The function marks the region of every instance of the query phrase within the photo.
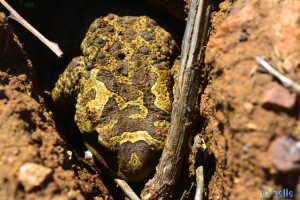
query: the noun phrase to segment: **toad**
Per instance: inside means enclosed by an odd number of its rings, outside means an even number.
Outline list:
[[[74,118],[86,146],[92,153],[94,157],[111,175],[132,182],[140,181],[149,175],[155,169],[169,131],[171,110],[173,98],[173,79],[171,75],[171,69],[178,52],[178,47],[172,36],[152,19],[146,16],[125,16],[121,17],[113,14],[96,19],[90,26],[81,45],[82,55],[73,59],[59,78],[52,92],[53,102],[62,108],[75,102],[75,114]]]

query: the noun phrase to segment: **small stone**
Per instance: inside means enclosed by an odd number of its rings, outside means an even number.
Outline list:
[[[244,42],[248,40],[248,36],[247,32],[243,32],[245,31],[241,32],[239,40],[240,42]]]
[[[256,124],[249,122],[251,123],[247,123],[246,125],[247,129],[254,131],[252,130],[258,130],[259,128]]]
[[[299,141],[295,143],[294,143],[289,150],[289,159],[294,162],[297,163],[300,161],[300,141]]]
[[[279,138],[272,142],[271,147],[272,159],[274,164],[278,170],[285,173],[290,172],[300,172],[300,147],[299,142],[296,141],[288,137],[284,136],[284,137]]]
[[[77,200],[80,193],[79,191],[71,190],[67,193],[67,199],[70,200]]]
[[[68,159],[71,160],[72,160],[72,153],[73,155],[72,151],[67,151]]]
[[[274,110],[285,110],[290,111],[293,109],[296,102],[296,95],[295,93],[291,93],[288,89],[278,85],[265,92],[261,101],[263,107],[267,109]]]
[[[248,153],[249,152],[249,148],[247,146],[243,146],[242,149],[243,153]]]
[[[51,169],[35,163],[26,163],[20,167],[18,177],[18,181],[21,182],[24,187],[25,191],[29,191],[38,186],[42,184],[45,180],[51,173],[52,171]]]
[[[93,155],[91,151],[88,150],[84,152],[84,158],[87,160],[93,160]]]

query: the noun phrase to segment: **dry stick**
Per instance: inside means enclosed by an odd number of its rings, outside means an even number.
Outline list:
[[[211,5],[209,0],[193,0],[191,4],[182,47],[181,62],[178,80],[178,84],[176,89],[172,112],[171,127],[170,133],[168,138],[154,178],[149,181],[142,192],[142,199],[168,199],[172,198],[175,186],[180,173],[182,162],[188,145],[189,131],[190,131],[194,116],[194,110],[201,80],[200,79],[200,60],[203,56],[202,50],[206,44],[208,36],[208,32],[210,21]]]
[[[196,189],[195,200],[202,200],[203,198],[203,193],[204,183],[204,179],[203,166],[199,166],[196,170],[196,182],[197,184]]]
[[[195,200],[201,200],[203,199],[204,183],[204,178],[203,165],[201,165],[197,167],[196,172],[196,185]],[[194,138],[194,143],[192,148],[194,156],[195,158],[198,151],[202,151],[203,153],[207,153],[207,148],[206,144],[204,140],[200,135],[196,135]]]
[[[140,199],[130,187],[126,182],[126,181],[119,179],[115,179],[115,182],[120,186],[123,191],[127,196],[130,200],[140,200]]]
[[[22,25],[34,35],[40,40],[47,46],[59,57],[60,57],[64,54],[63,53],[59,47],[58,44],[50,41],[46,38],[33,27],[23,18],[4,0],[0,0],[0,3],[9,10],[10,14],[10,18],[14,19],[15,20]]]
[[[289,79],[283,75],[278,71],[275,69],[261,57],[256,57],[256,62],[260,65],[271,74],[275,77],[280,80],[280,81],[284,86],[293,88],[298,93],[300,93],[300,84],[298,84],[290,79]]]

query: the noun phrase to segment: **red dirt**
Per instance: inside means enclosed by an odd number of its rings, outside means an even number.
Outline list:
[[[1,47],[0,64],[1,68],[0,77],[0,172],[0,199],[64,199],[67,197],[70,199],[84,199],[83,192],[86,197],[93,192],[84,188],[84,183],[76,178],[67,154],[64,140],[56,131],[54,122],[50,113],[46,108],[43,98],[38,94],[40,91],[37,84],[31,62],[26,58],[18,39],[13,33],[7,22],[4,14],[0,12],[0,29]],[[51,170],[50,174],[40,180],[40,184],[35,187],[31,187],[28,182],[22,176],[23,171],[19,169],[29,163],[35,163],[43,167],[40,172],[41,174],[47,170]],[[32,177],[28,176],[28,179]]]
[[[299,141],[298,108],[298,103],[294,104],[290,110],[285,110],[276,106],[264,107],[265,99],[270,90],[281,85],[279,81],[264,71],[256,63],[255,56],[262,56],[273,66],[294,81],[299,82],[299,68],[300,44],[299,13],[300,5],[298,1],[288,1],[270,0],[264,1],[254,0],[237,4],[223,22],[217,26],[209,41],[206,53],[206,64],[212,68],[210,75],[211,79],[202,97],[201,108],[201,114],[208,118],[204,137],[209,144],[210,149],[216,158],[217,164],[216,171],[209,184],[208,192],[211,199],[224,199],[257,199],[262,198],[262,190],[266,189],[279,191],[286,188],[294,192],[293,198],[299,199],[299,186],[298,181],[299,167],[296,172],[291,169],[282,173],[273,162],[276,158],[269,148],[275,139],[283,137],[289,137]],[[284,151],[284,147],[277,147],[275,154]],[[298,94],[295,90],[285,89],[293,94]],[[285,162],[281,157],[279,162]]]

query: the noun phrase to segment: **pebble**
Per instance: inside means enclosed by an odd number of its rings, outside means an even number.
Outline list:
[[[38,186],[42,184],[45,180],[51,173],[52,171],[51,169],[35,163],[26,163],[20,167],[18,175],[18,181],[21,182],[24,187],[25,191],[29,191]]]
[[[84,158],[87,160],[93,160],[93,155],[91,151],[88,150],[84,152]]]
[[[240,42],[244,42],[248,40],[248,36],[247,32],[243,32],[245,31],[241,32],[239,40]]]
[[[294,93],[290,93],[290,91],[286,88],[282,86],[277,85],[270,89],[271,90],[266,91],[262,98],[261,102],[263,107],[267,109],[274,110],[285,110],[290,111],[293,109],[296,102],[296,94]]]
[[[249,152],[249,148],[246,146],[244,146],[242,147],[243,153],[248,153]]]
[[[72,160],[72,155],[73,155],[72,151],[67,150],[69,151],[67,151],[68,159],[71,160]]]
[[[286,136],[284,136],[277,139],[272,142],[271,147],[272,159],[274,164],[278,170],[285,173],[290,172],[295,172],[299,173],[300,171],[300,142],[292,139]]]

